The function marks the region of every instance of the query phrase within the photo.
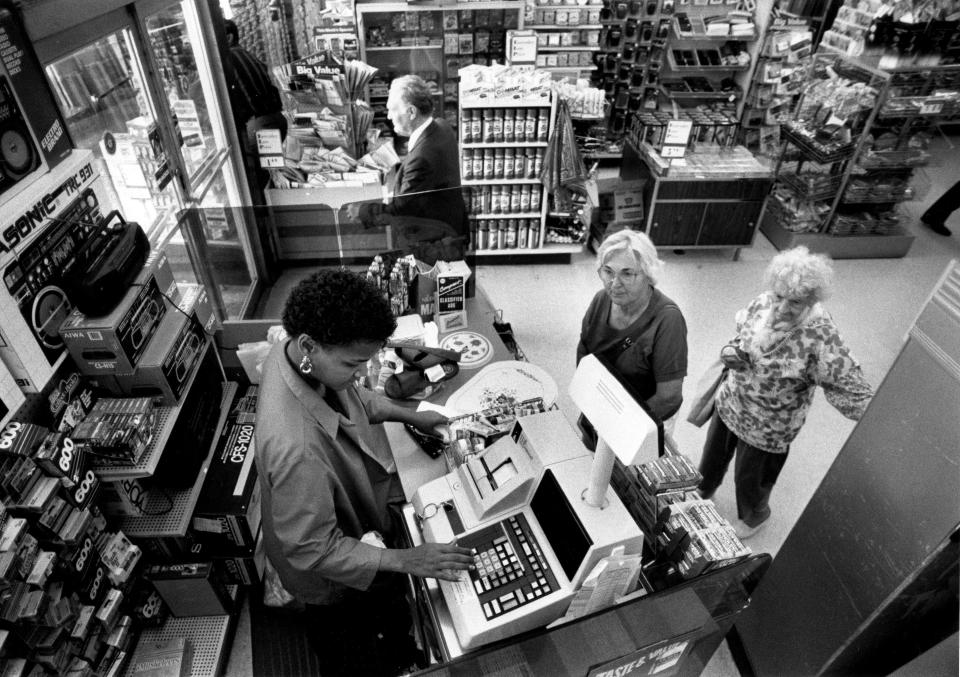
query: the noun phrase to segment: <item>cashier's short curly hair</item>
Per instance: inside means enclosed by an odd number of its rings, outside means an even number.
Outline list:
[[[769,291],[783,298],[796,299],[808,299],[812,301],[823,301],[829,294],[833,276],[833,270],[829,260],[824,254],[812,254],[804,245],[780,252],[772,259],[765,272],[765,285]]]
[[[628,251],[633,253],[640,270],[649,281],[651,285],[656,286],[664,264],[659,258],[655,246],[646,234],[628,229],[623,229],[609,234],[602,242],[597,252],[597,266],[603,266],[610,254],[616,251]]]
[[[434,108],[433,94],[427,82],[417,75],[406,75],[395,79],[391,83],[391,88],[396,90],[404,102],[415,107],[421,115],[432,115]]]
[[[390,306],[376,286],[360,275],[343,269],[325,269],[313,274],[299,283],[290,293],[283,311],[282,325],[292,338],[304,333],[323,346],[343,346],[358,342],[385,342],[395,330],[396,322],[391,313]]]

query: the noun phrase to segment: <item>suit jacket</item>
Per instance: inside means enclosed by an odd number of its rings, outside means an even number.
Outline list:
[[[462,198],[459,156],[456,135],[445,119],[434,119],[426,128],[416,144],[405,157],[396,173],[394,187],[394,198],[385,211],[391,214],[427,218],[441,221],[451,226],[460,236],[468,233],[465,204]],[[437,190],[441,192],[422,194],[417,193]]]

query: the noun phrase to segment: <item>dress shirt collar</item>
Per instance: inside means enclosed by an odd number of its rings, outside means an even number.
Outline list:
[[[336,438],[341,421],[349,424],[349,420],[344,418],[323,399],[323,392],[304,379],[291,363],[286,354],[286,342],[281,342],[275,349],[274,358],[285,382],[295,396],[314,417],[318,422],[332,437]],[[339,393],[334,396],[339,397]]]
[[[416,128],[411,134],[408,141],[408,153],[413,150],[413,149],[423,134],[429,124],[433,122],[433,117],[428,117],[425,122]]]

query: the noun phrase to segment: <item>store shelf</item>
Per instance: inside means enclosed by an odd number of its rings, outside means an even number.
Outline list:
[[[537,51],[540,52],[593,52],[598,51],[596,47],[581,45],[558,46],[554,45],[552,46],[538,46]]]
[[[673,91],[660,87],[660,90],[663,95],[676,100],[701,100],[705,99],[716,100],[732,100],[741,96],[741,92],[679,92]]]
[[[600,24],[586,24],[566,25],[544,24],[525,24],[524,29],[547,30],[599,30],[604,27]],[[566,9],[575,9],[578,7],[566,5],[564,6],[556,6]],[[537,9],[550,8],[538,4]]]
[[[444,44],[440,44],[432,45],[415,45],[403,46],[399,45],[395,46],[377,46],[371,47],[369,46],[365,48],[365,52],[375,52],[398,51],[402,50],[405,51],[421,49],[442,49]]]
[[[535,248],[485,249],[474,250],[474,253],[479,256],[505,256],[529,254],[570,254],[577,253],[583,250],[583,244],[575,244],[545,243],[543,246]]]
[[[510,99],[511,98],[499,99],[494,98],[486,99],[472,99],[468,101],[460,101],[460,109],[506,108],[550,108],[551,106],[549,95],[545,93],[544,97],[538,97]],[[540,70],[550,70],[541,68]]]
[[[742,41],[747,42],[755,40],[758,37],[756,33],[741,35],[726,34],[722,35],[711,35],[695,33],[685,35],[677,32],[674,27],[672,34],[674,40],[678,41],[699,42]]]
[[[127,536],[147,538],[151,537],[182,536],[186,533],[223,427],[229,413],[230,407],[238,388],[238,384],[233,382],[225,382],[221,398],[221,410],[210,447],[193,486],[180,491],[168,490],[169,502],[167,497],[161,497],[156,490],[149,492],[145,509],[148,513],[157,513],[170,507],[165,513],[139,516],[127,516],[120,519],[120,527]]]
[[[542,216],[540,212],[525,212],[523,213],[492,213],[470,214],[469,218],[474,220],[507,219],[538,219]]]
[[[718,65],[704,66],[700,65],[694,66],[680,66],[675,64],[671,58],[670,65],[672,71],[678,73],[698,74],[709,73],[732,72],[736,72],[749,70],[750,64],[744,65],[737,64],[733,65]]]
[[[551,72],[558,72],[569,71],[584,72],[596,70],[597,66],[595,65],[588,66],[559,66],[537,67],[537,70],[541,70]]]
[[[538,148],[547,147],[548,142],[493,142],[489,143],[475,142],[464,143],[460,146],[466,150],[472,149],[497,148]]]
[[[156,421],[153,438],[136,464],[115,466],[98,464],[98,458],[94,457],[92,465],[101,481],[112,481],[130,478],[136,479],[150,477],[154,473],[181,411],[181,406],[159,406],[155,408]],[[183,393],[189,392],[199,370],[200,365],[206,357],[207,351],[212,350],[209,340],[202,356],[195,361],[193,372],[184,388]]]
[[[490,185],[520,185],[539,184],[541,183],[539,179],[504,179],[499,179],[465,180],[461,182],[464,187]]]
[[[856,151],[856,144],[852,143],[832,150],[827,150],[818,144],[817,145],[805,136],[792,128],[791,124],[786,124],[781,127],[781,134],[783,138],[791,143],[799,149],[809,158],[821,163],[835,162],[849,157]]]
[[[133,677],[139,646],[176,639],[181,637],[186,639],[189,646],[189,669],[185,665],[182,674],[194,677],[215,677],[221,674],[229,650],[235,615],[220,615],[216,616],[170,617],[159,627],[147,627],[141,630],[138,642],[138,648],[134,649],[124,672],[125,677]],[[228,591],[233,599],[237,600],[238,586],[230,584]]]

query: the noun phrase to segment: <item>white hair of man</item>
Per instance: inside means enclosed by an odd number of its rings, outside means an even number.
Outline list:
[[[416,75],[406,75],[394,79],[391,83],[391,89],[395,90],[405,104],[413,106],[417,110],[419,118],[432,115],[434,108],[433,94],[428,84],[420,77]]]
[[[620,251],[632,251],[640,269],[652,286],[656,286],[664,264],[659,258],[655,247],[649,237],[643,233],[628,229],[624,229],[608,235],[601,244],[597,252],[598,266],[602,266],[613,252]]]
[[[833,269],[829,258],[825,255],[811,253],[804,245],[780,252],[772,259],[765,272],[764,280],[767,289],[782,298],[803,299],[819,302],[823,301],[829,294],[833,278]]]

